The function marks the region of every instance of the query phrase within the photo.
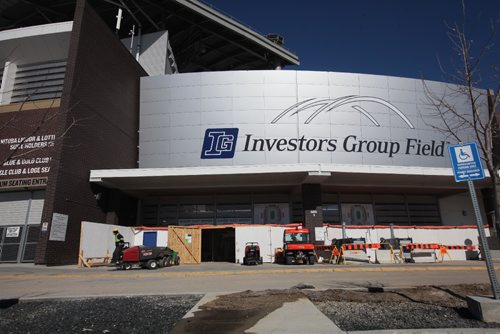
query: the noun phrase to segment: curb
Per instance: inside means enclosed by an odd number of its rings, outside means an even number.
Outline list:
[[[21,297],[17,298],[17,303],[33,302],[40,301],[48,302],[57,301],[86,300],[89,299],[112,298],[126,298],[145,297],[152,296],[150,297],[161,296],[168,296],[170,297],[194,295],[204,296],[207,293],[199,292],[195,292],[191,293],[138,293],[108,294],[88,295],[74,295],[52,296],[31,296]],[[0,299],[0,303],[1,302],[6,299]]]
[[[128,278],[132,277],[137,278],[164,277],[191,277],[245,275],[274,274],[301,273],[316,273],[369,272],[403,272],[426,271],[486,271],[486,266],[442,266],[436,267],[428,266],[418,267],[352,267],[330,268],[311,268],[289,269],[273,269],[230,271],[197,271],[189,272],[185,271],[175,272],[145,272],[141,273],[137,271],[123,272],[116,273],[112,272],[104,273],[89,273],[67,274],[0,274],[0,280],[5,279],[68,279],[91,278]],[[500,270],[500,265],[495,265],[494,270]]]
[[[216,299],[221,294],[217,293],[207,293],[182,317],[182,319],[191,318],[195,316],[194,312],[200,311],[200,307],[207,303],[208,303]]]
[[[445,333],[450,334],[470,334],[491,333],[495,334],[499,333],[499,328],[435,328],[431,329],[402,329],[380,330],[356,331],[347,331],[343,333],[350,334],[441,334]]]

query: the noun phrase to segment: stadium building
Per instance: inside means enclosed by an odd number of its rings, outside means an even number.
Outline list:
[[[314,230],[326,224],[422,226],[458,226],[474,224],[473,208],[465,185],[454,182],[447,146],[455,143],[431,126],[439,121],[427,100],[426,88],[437,95],[447,91],[449,84],[412,79],[362,74],[285,70],[287,66],[300,64],[297,56],[283,46],[283,38],[275,34],[264,36],[205,4],[194,0],[134,1],[25,1],[11,0],[0,3],[0,57],[1,61],[0,120],[0,262],[31,262],[52,265],[77,262],[83,221],[112,225],[157,227],[201,225],[211,227],[202,233],[202,239],[218,241],[225,248],[221,253],[233,252],[238,235],[235,226],[285,225],[298,222]],[[487,180],[476,183],[481,195],[481,210],[486,222],[493,207]],[[123,18],[117,20],[118,7],[123,10]],[[456,105],[467,105],[457,97]]]

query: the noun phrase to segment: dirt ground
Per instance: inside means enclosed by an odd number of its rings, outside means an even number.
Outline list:
[[[195,313],[194,317],[181,320],[170,333],[225,333],[242,333],[247,329],[251,327],[268,314],[279,308],[286,302],[292,302],[305,297],[300,290],[292,289],[294,290],[269,290],[261,292],[248,291],[221,296],[214,300],[200,307],[200,311]]]
[[[315,290],[313,286],[301,285],[291,289],[283,290],[247,291],[222,296],[200,307],[200,311],[194,313],[194,318],[180,319],[200,299],[201,295],[88,298],[84,299],[34,301],[0,305],[0,333],[70,333],[79,332],[114,333],[242,333],[256,324],[259,320],[288,302],[292,302],[302,298],[308,298],[341,329],[346,331],[388,329],[461,328],[478,328],[487,327],[500,329],[500,324],[485,323],[472,318],[468,312],[465,297],[469,295],[491,295],[489,285],[461,285],[445,286],[425,286],[416,288],[385,291],[383,287],[361,288],[357,290]]]
[[[327,290],[323,291],[309,290],[303,290],[312,302],[347,302],[370,303],[401,302],[413,302],[448,307],[467,307],[465,299],[466,295],[491,295],[491,288],[485,284],[471,285],[463,284],[461,285],[453,285],[440,287],[438,286],[425,286],[416,288],[400,289],[389,291],[385,291],[383,287],[370,287],[363,291],[341,290]]]
[[[490,295],[491,291],[488,285],[456,285],[452,286],[430,286],[392,291],[386,291],[381,287],[372,287],[361,291],[345,290],[315,290],[310,286],[301,286],[286,290],[270,290],[257,292],[251,291],[222,296],[202,306],[193,318],[182,319],[170,333],[242,333],[257,323],[260,319],[288,302],[307,297],[340,328],[347,331],[356,330],[436,328],[478,328],[487,327],[500,328],[500,324],[488,324],[475,319],[468,313],[465,297],[469,295]]]

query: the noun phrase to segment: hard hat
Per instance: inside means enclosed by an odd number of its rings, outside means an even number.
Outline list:
[[[114,232],[118,232],[119,231],[118,228],[113,228],[112,231]]]

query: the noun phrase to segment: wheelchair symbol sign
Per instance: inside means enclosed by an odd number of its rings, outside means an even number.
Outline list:
[[[456,157],[458,162],[461,163],[474,161],[474,159],[472,151],[471,146],[459,146],[461,147],[456,147],[454,148]]]
[[[484,179],[484,172],[477,147],[475,143],[452,145],[449,147],[450,159],[451,160],[455,179],[457,182]]]

